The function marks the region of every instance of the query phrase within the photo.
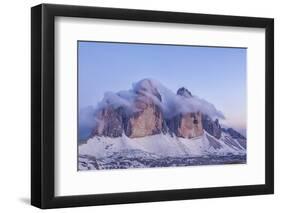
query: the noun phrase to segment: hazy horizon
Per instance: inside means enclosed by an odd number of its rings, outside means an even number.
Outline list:
[[[79,110],[85,107],[90,106],[95,107],[97,103],[101,101],[105,92],[109,91],[116,92],[131,89],[132,84],[142,79],[147,78],[155,79],[170,89],[174,92],[179,88],[184,86],[193,94],[211,103],[226,116],[226,120],[221,122],[241,130],[246,128],[246,57],[247,49],[243,48],[227,48],[195,46],[163,45],[139,44],[79,41],[78,46],[79,92],[78,96],[79,102]]]

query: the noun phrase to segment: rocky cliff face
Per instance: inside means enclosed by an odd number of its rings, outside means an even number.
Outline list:
[[[202,120],[200,111],[196,113],[188,113],[182,116],[178,132],[181,137],[188,138],[192,138],[200,136],[203,134]]]
[[[108,107],[103,109],[98,112],[97,113],[97,119],[98,121],[92,133],[92,136],[96,136],[95,135],[99,136],[118,137],[122,136],[123,131],[124,127],[124,116],[123,109],[121,108],[114,109],[114,108],[110,106]]]
[[[127,136],[132,138],[141,137],[157,134],[161,133],[162,128],[163,118],[162,114],[158,106],[154,105],[155,104],[151,104],[146,106],[146,108],[130,117],[128,127],[126,133]]]
[[[198,111],[199,112],[189,113],[182,113],[178,115],[177,115],[171,119],[167,120],[167,123],[170,130],[173,133],[178,137],[188,138],[192,138],[200,136],[203,134],[202,118],[202,114]],[[188,98],[192,97],[192,93],[185,88],[183,87],[177,91],[177,95],[181,96],[188,99]]]
[[[208,115],[206,115],[199,111],[183,113],[178,113],[173,116],[168,118],[164,116],[163,108],[161,108],[163,100],[156,86],[148,79],[144,79],[136,84],[133,91],[134,97],[132,101],[133,112],[128,113],[126,106],[119,106],[117,107],[110,103],[99,109],[96,113],[96,124],[92,132],[91,136],[119,137],[123,134],[131,138],[143,137],[167,132],[178,137],[189,138],[197,137],[203,135],[204,129],[210,134],[217,138],[221,138],[221,128],[218,120],[213,121]],[[186,88],[182,87],[177,92],[176,96],[179,96],[186,101],[184,103],[188,104],[189,100],[193,98],[193,95]]]
[[[187,89],[184,87],[182,87],[178,89],[177,94],[178,95],[182,96],[183,97],[188,98],[192,97],[192,93]]]
[[[160,132],[165,131],[165,126],[164,121],[163,114],[159,106],[155,104],[155,98],[161,103],[161,96],[157,90],[152,84],[149,80],[144,80],[137,85],[135,93],[137,94],[133,104],[134,104],[135,112],[128,115],[124,107],[120,107],[116,109],[109,105],[109,106],[99,112],[98,113],[98,121],[92,135],[104,136],[113,137],[117,137],[121,136],[123,132],[129,137],[132,138],[142,137],[162,133]]]
[[[202,121],[203,127],[207,132],[218,139],[221,137],[222,129],[219,123],[218,119],[217,118],[214,122],[208,115],[203,115],[202,117]]]
[[[161,96],[157,90],[149,80],[145,80],[141,82],[136,88],[136,92],[137,96],[134,102],[135,107],[138,111],[129,117],[128,123],[128,127],[125,133],[129,137],[134,138],[147,136],[161,133],[163,126],[163,115],[161,110],[159,106],[155,104],[155,99],[161,103]]]
[[[196,112],[198,113],[192,113],[180,114],[176,116],[171,119],[166,121],[169,129],[170,134],[174,134],[178,137],[188,138],[192,138],[200,136],[203,134],[202,117],[201,112]]]

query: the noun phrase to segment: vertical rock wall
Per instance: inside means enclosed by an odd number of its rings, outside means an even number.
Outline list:
[[[149,80],[144,80],[138,84],[135,91],[136,97],[133,103],[135,111],[129,114],[128,113],[125,107],[121,107],[115,108],[111,105],[106,106],[98,111],[96,116],[97,120],[96,125],[91,135],[93,136],[119,137],[123,134],[131,138],[143,137],[168,132],[172,135],[176,135],[177,137],[190,138],[201,136],[205,131],[217,138],[221,138],[221,127],[218,120],[213,121],[210,117],[199,112],[193,112],[177,114],[177,115],[169,119],[165,119],[162,111],[159,105],[162,101],[160,93],[158,91]],[[193,97],[191,93],[183,87],[177,91],[177,95],[181,96],[184,98],[188,99]]]

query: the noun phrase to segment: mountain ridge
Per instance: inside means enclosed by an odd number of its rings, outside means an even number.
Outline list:
[[[124,133],[129,137],[142,137],[166,132],[179,137],[186,137],[190,138],[202,135],[204,129],[214,136],[219,138],[221,134],[221,127],[218,118],[224,118],[224,115],[214,107],[214,105],[193,95],[189,90],[184,87],[179,88],[177,92],[174,93],[155,80],[148,79],[144,79],[132,85],[132,90],[122,91],[115,93],[109,92],[105,93],[103,100],[98,105],[93,120],[93,129],[89,137],[100,136],[119,137]],[[212,117],[216,118],[214,121]]]
[[[144,79],[132,85],[132,89],[115,93],[110,92],[106,92],[103,99],[93,113],[93,108],[87,108],[86,113],[79,117],[85,121],[79,123],[79,126],[86,126],[90,132],[84,142],[79,144],[78,150],[79,160],[78,159],[79,170],[96,169],[129,168],[183,165],[219,164],[246,163],[246,157],[247,141],[245,137],[231,127],[227,128],[220,125],[219,119],[224,119],[224,115],[212,104],[204,100],[197,97],[184,87],[180,87],[175,94],[159,83],[150,79]]]

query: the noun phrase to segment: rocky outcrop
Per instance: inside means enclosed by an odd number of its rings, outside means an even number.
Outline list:
[[[96,136],[95,135],[99,136],[118,137],[122,136],[123,131],[124,127],[124,109],[120,108],[115,109],[111,106],[104,108],[97,112],[97,122],[94,129],[92,133],[92,136]]]
[[[162,113],[159,107],[153,104],[150,104],[146,106],[146,108],[141,111],[134,114],[130,117],[128,123],[128,127],[125,132],[128,137],[134,138],[147,136],[161,133],[163,121],[163,118]]]
[[[134,108],[138,111],[132,114],[128,121],[128,127],[125,132],[128,137],[134,138],[147,136],[161,133],[163,126],[164,119],[163,118],[163,114],[160,108],[155,102],[161,102],[161,96],[157,89],[154,86],[150,80],[145,79],[136,85],[135,92],[137,96],[134,102]]]
[[[126,109],[122,107],[115,109],[110,105],[103,109],[98,114],[98,121],[96,126],[93,132],[93,136],[97,135],[99,136],[118,137],[125,133],[128,137],[133,138],[142,137],[157,134],[166,131],[166,126],[164,122],[163,114],[159,106],[155,103],[157,98],[157,101],[161,102],[161,96],[157,90],[152,84],[149,80],[142,80],[136,87],[135,92],[137,95],[134,101],[134,106],[135,112],[126,115]]]
[[[131,107],[135,110],[129,112],[125,105],[117,107],[110,103],[107,104],[96,112],[96,124],[92,132],[91,136],[119,137],[123,134],[131,138],[143,137],[167,132],[178,137],[189,138],[197,137],[203,135],[205,129],[210,134],[217,138],[221,138],[221,127],[218,120],[213,121],[208,115],[203,114],[199,111],[193,112],[179,113],[170,118],[165,118],[161,105],[162,99],[158,90],[150,80],[144,79],[136,84],[133,91],[134,96]],[[190,91],[183,87],[177,90],[177,95],[187,100],[185,103],[188,103],[188,99],[194,98]]]
[[[201,112],[195,112],[193,113],[186,113],[184,114],[182,113],[173,117],[172,119],[167,120],[167,124],[169,128],[171,133],[176,135],[178,137],[188,138],[192,138],[200,136],[203,134],[202,117],[202,116]],[[192,97],[192,93],[185,88],[183,87],[179,89],[178,88],[177,94],[183,97],[188,99],[188,98]]]
[[[202,116],[200,112],[196,112],[198,113],[191,113],[181,114],[176,116],[169,120],[167,120],[167,123],[170,133],[174,134],[178,137],[188,138],[192,138],[200,136],[203,134],[202,120]]]
[[[208,115],[203,115],[202,118],[202,122],[204,130],[206,131],[213,136],[218,139],[221,138],[222,129],[219,123],[218,119],[217,118],[214,122]]]
[[[180,127],[178,130],[178,132],[181,137],[188,138],[192,138],[200,136],[203,134],[202,119],[201,113],[199,112],[195,113],[188,113],[182,116]]]
[[[186,98],[192,97],[192,93],[187,89],[184,87],[182,87],[178,89],[177,94],[178,95],[182,96]]]

